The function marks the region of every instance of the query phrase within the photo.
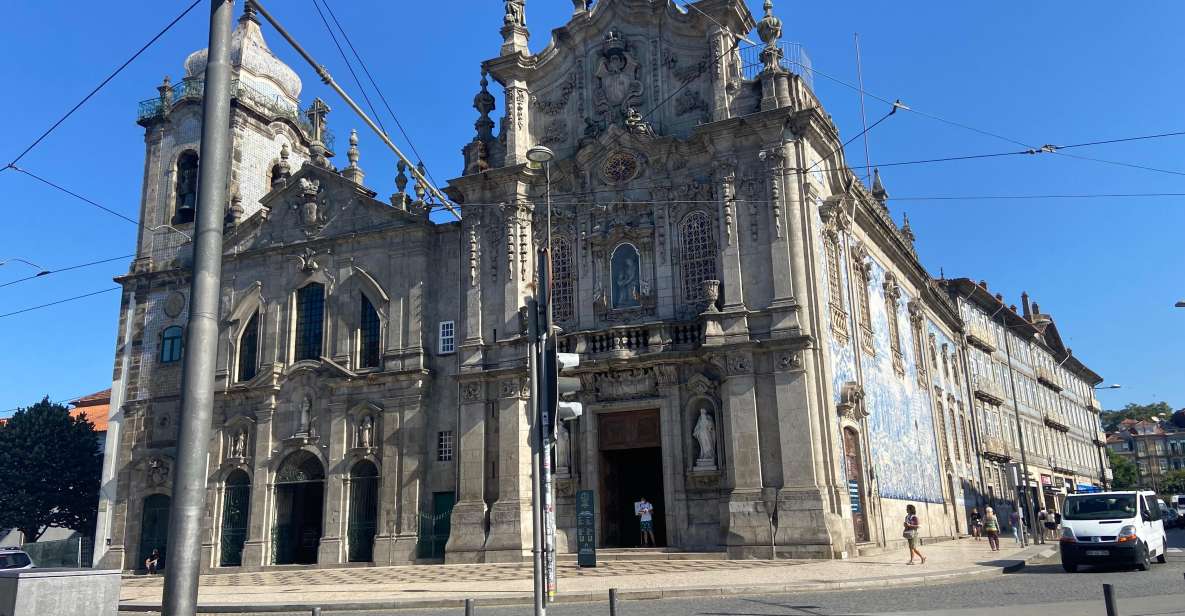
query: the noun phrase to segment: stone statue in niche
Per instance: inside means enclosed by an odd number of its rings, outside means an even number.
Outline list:
[[[316,416],[313,410],[313,402],[311,397],[305,396],[301,402],[297,435],[312,437],[316,437]]]
[[[699,452],[695,463],[694,470],[717,470],[716,455],[716,429],[714,421],[707,406],[702,406],[699,411],[699,416],[693,431],[693,435],[696,440]]]
[[[231,453],[231,457],[236,458],[246,458],[247,438],[247,432],[245,428],[240,428],[235,434],[232,440]]]
[[[358,432],[358,446],[364,448],[368,448],[373,447],[374,419],[369,415],[365,415],[361,421]]]
[[[597,112],[610,123],[623,124],[629,108],[638,106],[642,99],[643,85],[639,78],[641,66],[631,53],[627,50],[627,45],[618,32],[611,30],[608,35],[595,74],[596,79],[594,97]]]
[[[623,244],[613,251],[611,262],[612,294],[612,305],[614,309],[627,308],[635,308],[641,306],[640,257],[636,248],[628,244]]]
[[[557,475],[564,476],[570,475],[571,463],[571,443],[568,422],[560,422],[557,426],[556,453],[556,459]]]

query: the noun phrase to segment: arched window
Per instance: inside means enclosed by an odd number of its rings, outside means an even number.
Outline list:
[[[886,276],[884,286],[884,294],[886,315],[889,335],[893,366],[898,375],[904,375],[904,366],[899,325],[898,302],[900,295],[900,289],[891,273]]]
[[[296,291],[295,361],[310,359],[319,359],[322,354],[322,350],[324,319],[324,286],[318,283],[312,283]]]
[[[555,237],[552,241],[552,304],[553,316],[556,321],[563,322],[571,320],[574,316],[574,300],[575,274],[573,264],[571,243],[565,238]]]
[[[830,313],[830,323],[831,329],[837,340],[842,345],[846,345],[849,339],[848,328],[848,314],[844,304],[841,274],[841,265],[838,233],[832,230],[824,233],[824,246],[826,265],[828,292],[828,301]]]
[[[867,355],[875,355],[868,286],[870,282],[869,267],[865,257],[857,251],[853,251],[851,268],[852,274],[852,283],[855,299],[855,308],[858,319],[860,346]]]
[[[380,366],[380,349],[381,323],[377,311],[368,297],[363,293],[360,298],[359,353],[359,368],[373,368]]]
[[[702,280],[718,280],[716,266],[717,248],[712,229],[712,222],[708,214],[702,211],[695,211],[688,215],[680,226],[680,259],[683,301],[688,304],[695,304],[703,300]]]
[[[176,177],[174,224],[193,223],[196,205],[199,159],[197,154],[191,150],[187,150],[179,156],[177,164]]]
[[[183,343],[183,329],[179,326],[169,326],[162,333],[160,355],[160,363],[171,363],[179,361],[182,357]]]
[[[238,369],[237,380],[241,382],[249,381],[257,375],[258,352],[258,313],[253,313],[240,335],[238,350]]]

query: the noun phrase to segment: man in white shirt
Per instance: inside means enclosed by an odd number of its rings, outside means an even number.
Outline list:
[[[653,520],[654,506],[643,496],[639,502],[635,504],[635,513],[640,519],[640,536],[642,547],[647,547],[647,540],[648,538],[650,547],[657,547],[656,544],[653,531]]]

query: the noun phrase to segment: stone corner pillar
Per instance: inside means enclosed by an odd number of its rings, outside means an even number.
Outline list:
[[[458,452],[458,500],[451,513],[450,534],[445,550],[446,564],[474,563],[481,562],[487,538],[485,532],[487,508],[484,498],[485,486],[486,447],[485,414],[487,406],[486,395],[486,383],[478,378],[461,381],[461,403]]]
[[[490,508],[489,534],[484,545],[484,562],[520,562],[530,558],[532,543],[532,509],[531,426],[528,379],[524,376],[512,376],[498,380],[498,418],[499,434],[497,467],[498,475],[498,499]]]
[[[763,546],[767,555],[770,542],[769,517],[762,488],[761,451],[757,415],[753,357],[751,351],[739,350],[722,355],[715,360],[725,377],[721,385],[722,413],[726,458],[723,462],[725,475],[730,490],[725,505],[725,515],[721,521],[724,526],[725,544],[730,558],[747,558],[760,557]]]

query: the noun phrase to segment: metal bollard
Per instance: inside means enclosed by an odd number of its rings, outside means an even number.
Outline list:
[[[322,608],[320,607],[313,607],[312,609],[311,616],[321,616],[322,614]]]
[[[475,605],[473,599],[465,599],[465,616],[474,616],[475,612]]]
[[[1107,616],[1118,616],[1112,584],[1103,584],[1103,593]]]
[[[609,588],[609,612],[610,616],[617,616],[617,588]]]

